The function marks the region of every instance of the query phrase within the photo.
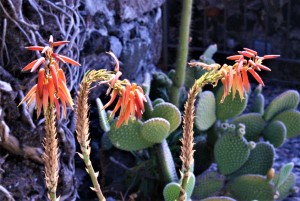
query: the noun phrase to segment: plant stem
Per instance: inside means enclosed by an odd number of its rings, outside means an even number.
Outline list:
[[[170,99],[172,103],[178,107],[179,105],[180,90],[184,83],[185,79],[185,72],[188,54],[189,37],[190,33],[190,25],[192,13],[192,6],[193,0],[183,0],[182,2],[183,6],[180,24],[179,43],[179,48],[177,52],[176,69],[175,67],[176,72],[175,76],[173,80],[173,84],[171,88],[170,95]]]
[[[50,104],[47,108],[45,112],[45,126],[46,132],[44,144],[45,151],[44,155],[45,169],[45,175],[46,185],[48,189],[49,199],[52,201],[57,201],[56,194],[56,192],[58,180],[59,175],[58,174],[59,169],[58,162],[59,158],[58,153],[58,142],[56,137],[57,133],[56,134],[55,120],[54,107]]]
[[[88,112],[89,108],[88,103],[88,96],[91,82],[87,79],[83,79],[78,93],[77,102],[78,100],[76,113],[77,119],[76,127],[77,135],[77,139],[80,145],[81,151],[83,153],[78,155],[83,159],[87,169],[86,169],[91,178],[93,184],[93,188],[90,188],[95,191],[98,197],[99,201],[104,201],[106,200],[102,193],[100,186],[97,179],[99,173],[94,171],[92,164],[90,160],[90,156],[91,148],[89,144],[90,143],[89,136],[89,125]]]

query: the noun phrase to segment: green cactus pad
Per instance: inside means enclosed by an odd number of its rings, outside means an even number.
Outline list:
[[[265,121],[263,119],[261,114],[257,113],[249,113],[242,115],[234,119],[231,123],[235,124],[237,126],[241,123],[245,125],[246,127],[246,134],[243,136],[249,141],[253,141],[257,142],[259,139],[260,135],[263,130],[265,125]]]
[[[296,110],[289,110],[281,113],[274,117],[273,121],[279,120],[279,121],[283,122],[286,127],[287,131],[287,138],[292,138],[298,136],[300,133],[300,112]]]
[[[266,109],[264,116],[265,120],[270,120],[275,116],[280,113],[284,111],[297,108],[297,107],[299,103],[299,93],[295,90],[289,90],[285,92],[276,97],[269,105]]]
[[[128,151],[134,151],[146,148],[151,146],[154,143],[151,143],[142,138],[141,133],[142,122],[130,119],[127,125],[122,124],[119,128],[116,128],[116,121],[111,125],[111,129],[108,135],[108,136],[111,141],[113,145],[120,149]]]
[[[247,160],[250,154],[250,149],[246,140],[238,135],[233,133],[229,133],[231,134],[225,134],[220,138],[217,141],[215,145],[214,150],[215,162],[217,163],[218,167],[218,168],[222,174],[226,175],[230,174],[240,168]]]
[[[102,135],[101,140],[101,147],[103,150],[107,150],[111,149],[112,145],[112,144],[109,138],[108,137],[108,133],[106,132]]]
[[[201,200],[202,201],[237,201],[234,199],[229,197],[221,196],[217,196],[213,197],[209,197]]]
[[[180,192],[180,184],[173,182],[172,182],[168,184],[164,187],[163,194],[165,201],[173,201],[178,200]],[[195,176],[190,171],[190,173],[186,188],[186,199],[184,200],[189,200],[190,197],[194,188],[195,182]]]
[[[164,199],[166,201],[174,201],[178,200],[180,192],[180,185],[177,183],[173,182],[168,184],[164,187],[163,193]]]
[[[225,99],[223,103],[220,103],[222,98],[223,92],[224,87],[223,86],[219,88],[216,94],[216,115],[218,120],[224,121],[227,119],[233,118],[233,117],[237,116],[243,112],[247,105],[247,101],[248,99],[246,93],[245,95],[245,99],[241,100],[238,94],[237,94],[234,99],[232,96],[232,93],[228,95]]]
[[[264,112],[265,99],[262,93],[261,95],[260,93],[254,98],[253,102],[250,107],[250,112],[258,113],[263,114]]]
[[[178,181],[178,177],[176,171],[174,162],[173,157],[171,153],[170,149],[166,140],[163,140],[162,143],[158,144],[157,143],[154,147],[157,154],[157,157],[159,165],[161,168],[162,174],[164,178],[162,179],[166,182],[164,183],[176,182]]]
[[[192,197],[194,200],[197,200],[205,198],[209,196],[213,196],[223,188],[225,180],[225,177],[222,175],[216,172],[206,172],[196,177],[196,184],[193,192]]]
[[[159,143],[161,142],[169,135],[170,125],[168,121],[162,118],[152,118],[144,122],[141,128],[141,136],[146,140],[152,143]]]
[[[155,99],[152,103],[153,107],[154,106],[158,104],[166,102],[161,98],[156,98],[158,99]]]
[[[195,113],[195,124],[196,128],[200,130],[200,131],[204,131],[208,129],[215,123],[216,119],[216,104],[215,97],[213,93],[209,91],[205,91],[200,94],[197,105]]]
[[[274,200],[275,189],[273,185],[269,183],[267,179],[264,177],[260,175],[244,175],[237,178],[231,183],[228,186],[229,193],[230,193],[232,197],[238,200],[245,201],[251,201],[255,200],[264,201],[270,201]]]
[[[195,175],[201,174],[203,172],[207,169],[209,168],[212,163],[213,158],[213,154],[205,139],[197,142],[196,143],[194,147],[195,152],[194,153],[194,171]]]
[[[289,196],[292,192],[293,187],[295,187],[296,183],[296,179],[294,174],[292,173],[290,173],[283,183],[278,187],[277,186],[277,190],[279,194],[279,195],[278,199],[275,200],[282,200]],[[279,176],[277,173],[274,178],[274,183],[277,183],[278,181]]]
[[[276,148],[281,146],[286,138],[287,132],[287,130],[284,124],[280,121],[273,121],[266,127],[265,128],[262,133],[263,133],[263,137],[265,141],[268,141],[276,147]]]
[[[231,178],[238,177],[238,176],[246,174],[255,174],[266,175],[271,167],[272,169],[275,152],[273,147],[271,144],[264,142],[260,142],[256,144],[255,148],[251,150],[250,155],[248,159],[244,165],[242,167],[232,174],[227,177]]]
[[[177,107],[174,105],[170,103],[165,103],[167,102],[158,104],[155,106],[151,115],[153,117],[160,117],[166,119],[170,124],[170,133],[177,129],[181,122],[181,114]]]
[[[99,121],[101,129],[105,132],[108,132],[110,130],[110,126],[108,120],[106,111],[101,108],[103,108],[103,104],[101,100],[98,98],[97,97],[96,101],[99,117]]]

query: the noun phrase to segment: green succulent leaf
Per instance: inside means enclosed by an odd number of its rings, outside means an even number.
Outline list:
[[[276,121],[277,120],[283,122],[286,127],[287,131],[287,138],[292,138],[298,136],[300,133],[300,112],[296,110],[289,110],[281,113],[274,117],[272,121]]]
[[[216,102],[215,97],[213,93],[209,91],[205,91],[200,94],[197,105],[195,113],[195,124],[196,128],[200,130],[200,131],[204,131],[208,129],[215,123],[216,119]]]
[[[278,187],[277,186],[277,190],[279,193],[279,197],[275,200],[279,200],[279,201],[283,200],[291,194],[294,187],[295,187],[296,183],[296,179],[294,174],[292,173],[290,173],[283,183]],[[278,183],[279,175],[280,174],[276,174],[273,180],[275,182],[273,183]]]
[[[280,121],[273,121],[266,127],[265,128],[262,133],[263,133],[263,137],[265,141],[268,141],[273,144],[276,148],[281,146],[286,138],[287,132],[287,130],[284,124]]]
[[[108,135],[108,136],[111,141],[113,145],[120,149],[127,151],[134,151],[142,149],[149,147],[153,145],[153,143],[147,141],[141,136],[141,132],[142,122],[140,121],[130,119],[127,125],[122,124],[119,128],[116,128],[116,121],[111,125],[111,129]]]
[[[174,182],[167,184],[164,188],[163,192],[164,200],[167,201],[174,201],[178,200],[180,192],[180,185],[178,183]]]
[[[170,127],[170,123],[166,120],[162,118],[152,118],[144,122],[141,128],[141,136],[146,140],[152,143],[159,143],[166,139],[169,134]]]
[[[223,92],[224,87],[223,86],[219,88],[216,94],[216,115],[218,120],[224,121],[228,119],[230,119],[241,114],[244,110],[246,108],[248,99],[246,93],[245,95],[245,99],[241,100],[239,96],[240,95],[236,95],[234,99],[232,96],[232,93],[228,95],[225,99],[223,103],[220,103],[222,98]]]
[[[275,185],[276,187],[280,187],[286,180],[292,171],[293,167],[294,167],[294,163],[292,161],[291,163],[285,164],[281,169],[279,173],[278,179],[276,180]]]
[[[257,113],[248,113],[243,115],[242,115],[234,119],[231,123],[235,124],[237,126],[241,123],[245,125],[246,129],[246,134],[243,136],[249,141],[258,141],[261,133],[263,130],[265,126],[265,122],[261,114]]]
[[[170,124],[170,133],[177,129],[181,122],[181,114],[177,107],[174,105],[170,103],[164,102],[166,103],[162,103],[158,104],[155,106],[151,115],[153,117],[160,117],[166,119]]]
[[[232,173],[238,169],[247,161],[250,154],[250,149],[247,142],[244,137],[240,137],[240,136],[234,133],[228,133],[230,134],[226,134],[222,135],[222,137],[218,139],[215,145],[214,150],[215,162],[217,163],[218,167],[219,170],[222,174],[227,175]]]
[[[276,97],[269,105],[266,109],[264,116],[265,120],[269,121],[270,120],[275,116],[280,113],[284,111],[297,108],[297,107],[299,103],[299,95],[298,91],[294,90],[289,90],[285,92]]]
[[[108,121],[107,114],[105,110],[103,110],[103,105],[102,101],[98,98],[97,97],[96,101],[99,117],[99,121],[101,129],[105,132],[108,132],[110,130],[110,126]]]
[[[255,200],[268,201],[274,200],[275,190],[274,186],[270,183],[268,181],[266,178],[260,175],[242,175],[229,184],[228,189],[233,198],[243,201],[251,201]]]

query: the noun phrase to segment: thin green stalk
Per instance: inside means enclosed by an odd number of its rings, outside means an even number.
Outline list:
[[[83,159],[86,166],[87,173],[89,174],[93,184],[92,190],[95,191],[98,197],[99,201],[104,201],[106,200],[102,193],[100,186],[97,179],[99,172],[95,172],[93,168],[92,164],[90,160],[90,153],[91,151],[89,135],[89,129],[88,108],[89,110],[88,101],[88,96],[90,88],[91,81],[89,81],[87,77],[85,77],[80,86],[80,87],[77,100],[77,102],[78,100],[76,113],[77,119],[76,129],[77,133],[77,139],[80,145],[81,151],[83,153],[78,155]]]
[[[185,79],[185,71],[187,62],[190,31],[190,25],[192,13],[192,8],[193,0],[183,0],[182,2],[183,6],[180,24],[179,41],[179,46],[177,54],[176,66],[175,71],[176,69],[176,73],[173,79],[173,84],[171,88],[170,95],[170,99],[172,103],[178,107],[179,105],[180,90],[184,83]]]

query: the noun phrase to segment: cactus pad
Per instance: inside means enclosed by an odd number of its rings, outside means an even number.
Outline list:
[[[177,107],[174,105],[170,103],[165,103],[167,102],[158,104],[155,106],[151,115],[153,117],[160,117],[166,119],[170,124],[170,133],[177,129],[181,122],[181,114]]]
[[[164,199],[166,201],[173,201],[178,200],[180,192],[180,185],[177,183],[173,182],[168,184],[164,187],[163,193]]]
[[[158,99],[155,99],[152,103],[153,107],[154,106],[158,104],[166,102],[161,98],[156,98]]]
[[[263,137],[265,141],[268,141],[276,147],[276,148],[280,146],[284,143],[284,141],[286,138],[287,130],[284,124],[280,121],[272,121],[263,131]]]
[[[200,131],[204,131],[211,127],[215,122],[216,120],[216,113],[215,115],[216,109],[216,104],[215,97],[213,93],[209,91],[206,91],[201,93],[198,101],[195,113],[195,124],[196,128],[200,130]]]
[[[246,127],[246,134],[243,136],[249,141],[258,141],[261,133],[263,130],[265,125],[265,121],[263,119],[261,114],[257,113],[248,113],[243,115],[242,115],[234,119],[231,123],[235,124],[236,126],[240,124],[241,123],[245,125]]]
[[[253,112],[263,114],[264,112],[265,99],[262,93],[261,95],[260,93],[254,98],[253,102],[250,107],[250,112]]]
[[[200,175],[196,177],[196,183],[195,188],[193,192],[192,197],[193,199],[197,200],[205,198],[209,196],[213,196],[223,188],[225,180],[225,177],[222,175],[216,172],[205,172],[205,173]]]
[[[217,141],[215,145],[214,150],[215,162],[216,162],[221,173],[225,175],[230,174],[240,168],[247,160],[250,154],[250,149],[248,145],[248,142],[242,137],[234,133],[228,133],[230,134],[225,134],[220,138]]]
[[[231,178],[246,174],[255,174],[266,175],[271,167],[273,166],[273,162],[275,153],[273,146],[270,144],[265,142],[261,142],[256,144],[255,148],[251,150],[249,158],[243,166],[235,172],[228,176]]]
[[[221,196],[218,196],[214,197],[210,197],[200,200],[203,201],[237,201],[234,199],[229,197]]]
[[[279,178],[274,181],[276,182],[274,182],[276,187],[280,187],[283,184],[290,174],[291,173],[294,166],[294,163],[290,162],[292,163],[285,164],[280,170],[278,177]]]
[[[270,120],[275,116],[280,113],[286,110],[294,109],[298,106],[299,102],[299,93],[295,90],[289,90],[285,92],[276,97],[269,105],[266,109],[264,116],[265,120]]]
[[[122,125],[118,128],[116,128],[116,121],[111,125],[111,129],[108,135],[108,136],[111,141],[113,145],[120,149],[128,151],[134,151],[146,148],[151,146],[154,143],[151,143],[142,138],[140,130],[141,130],[142,122],[130,119],[127,125]]]
[[[219,88],[216,95],[216,115],[218,120],[224,121],[227,119],[233,118],[234,117],[242,113],[246,107],[247,103],[247,96],[245,93],[245,99],[241,100],[238,94],[237,94],[234,99],[232,96],[232,93],[226,97],[223,103],[220,103],[222,98],[223,92],[224,87],[223,86]]]
[[[244,175],[237,178],[231,183],[229,184],[228,189],[233,198],[243,201],[251,201],[255,200],[264,201],[269,201],[274,200],[275,189],[273,185],[269,183],[267,179],[264,177],[260,175]]]
[[[290,138],[298,136],[300,133],[300,112],[296,110],[290,110],[283,112],[274,117],[274,121],[278,120],[283,122],[286,127],[287,131],[287,138]]]
[[[178,200],[180,192],[180,184],[173,182],[172,182],[168,184],[164,187],[163,194],[165,201],[173,201]],[[188,182],[187,180],[186,193],[185,200],[189,200],[190,197],[194,188],[195,182],[195,176],[190,171],[189,175]]]
[[[168,136],[170,128],[170,125],[168,121],[162,118],[152,118],[144,122],[141,128],[141,136],[146,140],[152,143],[159,143],[161,142]]]

